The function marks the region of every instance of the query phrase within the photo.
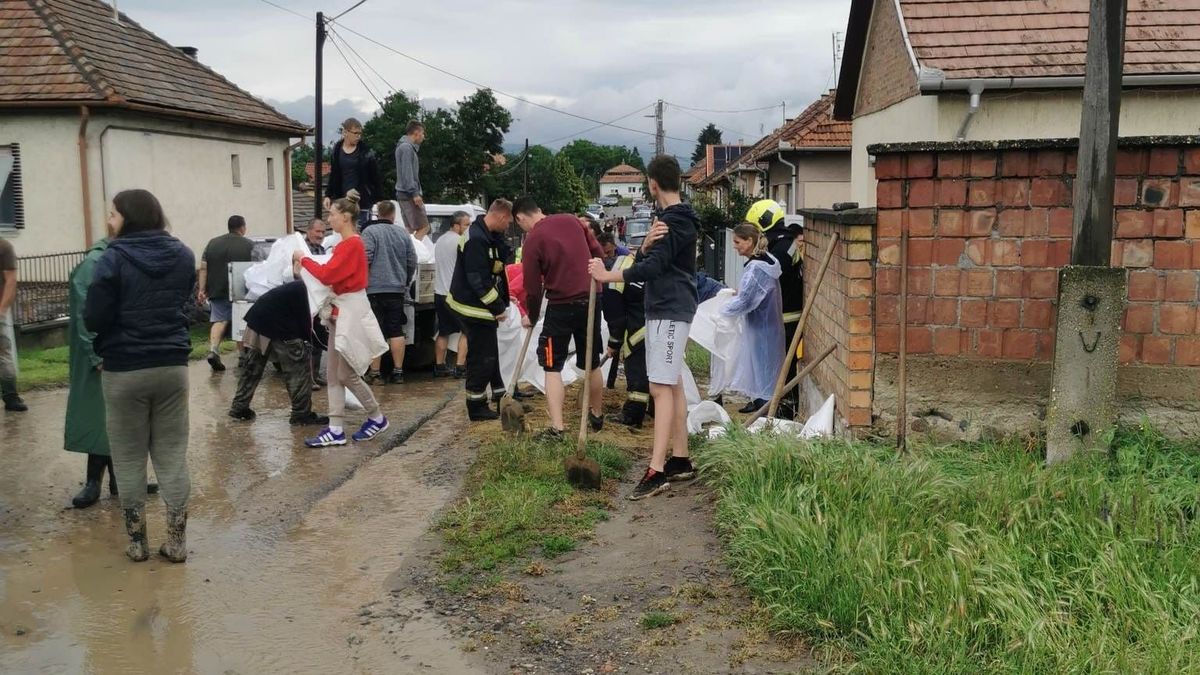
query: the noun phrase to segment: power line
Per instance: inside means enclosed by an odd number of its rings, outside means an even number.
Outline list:
[[[398,90],[385,78],[363,57],[341,35],[334,30],[330,29],[329,33],[341,41],[342,45],[345,47],[364,65],[387,87],[390,93],[394,93]]]
[[[752,137],[752,135],[741,132],[735,129],[731,129],[717,125],[711,121],[698,117],[683,109],[679,109],[680,112],[699,121],[710,124],[724,132],[731,133],[741,136],[743,139]]]
[[[781,107],[782,103],[762,107],[739,110],[721,110],[697,108],[689,107],[667,102],[667,104],[675,108],[686,111],[717,114],[735,114],[764,111]]]
[[[360,75],[355,67],[340,46],[337,39],[329,40],[341,56],[350,70],[362,85],[367,90],[369,94],[377,103],[383,109],[383,103],[371,88]],[[331,32],[331,36],[336,35]]]
[[[298,17],[310,22],[311,18],[292,9],[273,2],[270,0],[259,0],[263,3]]]
[[[457,74],[405,53],[342,24],[338,24],[349,32],[367,41],[402,57],[425,67],[481,89],[487,89],[501,95],[527,104],[536,107],[601,126],[605,126],[635,133],[654,136],[653,132],[612,124],[536,102],[520,96],[487,85]],[[689,140],[676,137],[666,137],[677,141],[693,142]]]
[[[335,21],[345,15],[357,8],[366,2],[368,0],[358,0],[360,1],[349,8],[330,19],[330,22]]]
[[[596,125],[575,133],[552,140],[538,143],[536,145],[549,145],[585,134],[605,126],[610,126],[615,123],[639,113],[656,104],[651,103],[638,109],[609,121],[609,122]]]

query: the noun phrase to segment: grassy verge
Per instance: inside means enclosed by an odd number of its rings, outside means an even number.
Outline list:
[[[469,472],[464,499],[438,524],[447,544],[442,564],[445,571],[453,575],[448,585],[453,590],[466,590],[494,572],[535,555],[552,558],[575,549],[580,540],[587,538],[596,523],[607,518],[607,511],[611,504],[608,491],[576,491],[566,481],[563,465],[564,456],[574,451],[573,444],[535,442],[531,440],[501,438],[484,442],[477,460]],[[604,479],[617,479],[630,467],[630,459],[624,451],[612,446],[593,442],[588,445],[588,455],[600,463]]]
[[[18,355],[20,375],[17,383],[24,390],[68,385],[69,376],[69,350],[67,346],[21,351]],[[191,360],[203,359],[208,353],[208,335],[209,327],[205,325],[196,325],[191,330],[192,351],[190,355]],[[233,348],[233,342],[227,341],[222,343],[222,352],[229,353]]]
[[[1113,456],[1084,456],[1052,469],[1042,468],[1039,455],[1017,445],[934,447],[900,458],[890,448],[836,443],[806,444],[735,433],[704,448],[698,462],[719,490],[718,520],[734,570],[771,613],[773,628],[814,638],[836,651],[847,651],[865,672],[1194,672],[1200,669],[1200,643],[1194,623],[1200,612],[1200,489],[1200,444],[1171,443],[1148,429],[1118,433]]]
[[[695,378],[705,381],[707,381],[710,373],[710,367],[711,357],[709,352],[705,349],[694,343],[689,341],[685,353],[685,362]]]

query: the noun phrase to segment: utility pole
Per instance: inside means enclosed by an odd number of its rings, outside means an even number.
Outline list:
[[[1070,458],[1078,449],[1099,448],[1116,418],[1115,402],[1120,326],[1126,295],[1126,279],[1123,268],[1110,268],[1113,221],[1114,170],[1117,148],[1126,18],[1126,0],[1091,0],[1087,54],[1074,201],[1072,264],[1060,271],[1056,341],[1052,379],[1051,403],[1047,414],[1047,463],[1054,464]]]
[[[656,104],[656,130],[655,155],[658,156],[665,154],[665,135],[663,123],[663,119],[664,103],[662,99],[659,99]]]
[[[318,218],[323,217],[322,180],[323,136],[322,132],[323,116],[323,48],[326,38],[326,26],[323,12],[316,12],[316,51],[315,74],[315,114],[314,191],[314,216]]]
[[[523,182],[523,195],[528,196],[529,168],[529,141],[527,137],[525,140],[524,152],[522,156],[523,170],[524,177]]]

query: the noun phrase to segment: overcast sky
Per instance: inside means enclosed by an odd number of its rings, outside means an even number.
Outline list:
[[[420,96],[425,107],[445,106],[474,91],[474,86],[404,58],[349,32],[349,28],[433,65],[504,92],[596,120],[609,121],[645,105],[646,109],[617,123],[646,134],[606,127],[579,134],[595,124],[496,95],[516,119],[506,141],[514,147],[528,137],[532,143],[546,143],[574,134],[599,142],[638,146],[645,157],[653,150],[652,103],[660,98],[666,101],[665,128],[671,153],[690,156],[698,130],[711,120],[724,130],[725,142],[752,142],[783,122],[783,108],[737,114],[689,111],[680,107],[741,111],[786,102],[787,117],[793,117],[833,84],[832,33],[845,30],[850,0],[443,0],[419,3],[369,0],[342,19],[341,35],[379,74],[359,68],[381,97],[392,87]],[[257,0],[117,0],[121,10],[172,44],[197,46],[200,60],[243,88],[303,122],[313,123],[314,17],[318,9],[337,15],[357,0],[274,0],[309,19],[302,19]],[[326,128],[332,131],[343,116],[356,112],[364,121],[379,107],[330,42],[325,49]]]

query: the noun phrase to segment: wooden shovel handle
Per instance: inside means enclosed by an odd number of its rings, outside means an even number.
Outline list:
[[[517,357],[511,382],[510,395],[514,397],[518,386],[518,379],[522,371],[527,352],[531,339],[534,327],[532,325],[526,332],[522,347]]]
[[[836,349],[837,344],[832,344],[809,364],[790,381],[786,383],[782,393],[786,394],[799,385],[803,378],[813,370],[827,357]],[[748,429],[754,422],[768,412],[768,406],[764,406],[758,410],[745,422],[744,427]]]
[[[784,359],[769,406],[768,413],[771,418],[775,416],[781,399],[784,394],[783,388],[787,380],[787,374],[798,349],[799,343],[803,336],[810,313],[840,237],[839,232],[834,232],[818,272],[814,283],[805,302],[799,322],[788,351],[784,354]]]
[[[586,442],[588,419],[588,415],[590,411],[590,376],[592,371],[593,339],[595,324],[596,283],[589,280],[589,290],[585,363],[585,369],[583,382],[582,409],[576,453],[577,457],[583,458]]]

